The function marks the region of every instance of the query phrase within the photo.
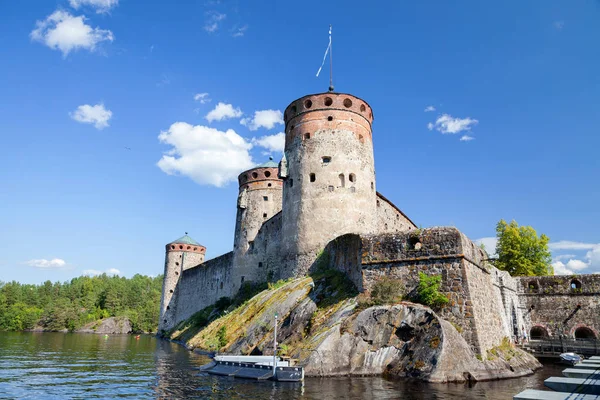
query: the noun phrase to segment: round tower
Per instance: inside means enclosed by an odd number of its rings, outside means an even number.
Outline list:
[[[285,156],[287,160],[288,172],[283,191],[283,256],[286,261],[286,275],[304,275],[328,242],[341,235],[349,233],[369,233],[373,231],[376,218],[376,193],[372,135],[373,114],[370,106],[363,100],[353,95],[330,92],[305,96],[292,102],[284,112],[285,130]]]
[[[263,266],[262,257],[266,243],[254,243],[257,234],[265,222],[281,211],[282,205],[282,192],[283,182],[278,176],[278,165],[271,157],[269,161],[241,173],[238,178],[239,190],[237,206],[236,225],[234,236],[234,270],[233,285],[239,287],[244,281],[255,280],[255,274],[260,272],[259,268]]]
[[[179,321],[177,317],[178,285],[184,270],[194,267],[204,262],[206,250],[206,248],[187,235],[187,231],[184,236],[166,245],[166,251],[164,273],[162,295],[160,310],[159,327],[159,332],[168,330],[175,326]]]

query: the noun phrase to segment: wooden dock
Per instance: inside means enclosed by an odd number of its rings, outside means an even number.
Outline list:
[[[514,396],[512,400],[600,400],[600,356],[592,356],[592,357],[562,371],[563,377],[552,377],[545,380],[544,385],[553,391],[536,390],[528,389]]]

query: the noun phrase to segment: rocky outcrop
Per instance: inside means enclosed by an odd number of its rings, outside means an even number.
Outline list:
[[[298,279],[259,294],[235,310],[231,310],[202,329],[187,343],[188,347],[238,354],[272,354],[274,314],[282,318],[277,338],[281,348],[280,352],[292,357],[305,367],[305,376],[368,375],[385,375],[393,377],[410,377],[432,382],[453,382],[487,380],[520,376],[531,373],[541,366],[535,358],[505,342],[500,344],[483,357],[477,358],[465,340],[452,324],[442,319],[428,307],[408,302],[398,304],[363,308],[352,289],[338,275]],[[183,332],[176,332],[171,338],[176,339]]]
[[[82,333],[114,334],[128,334],[132,332],[132,325],[129,319],[124,317],[112,317],[104,319],[87,324],[83,327],[75,331],[77,332]]]

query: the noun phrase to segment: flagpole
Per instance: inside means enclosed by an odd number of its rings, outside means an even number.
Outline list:
[[[334,91],[333,80],[333,70],[332,51],[332,40],[333,39],[331,39],[329,51],[330,63],[330,80],[329,91],[332,92]],[[330,37],[332,38],[332,26],[330,23]]]

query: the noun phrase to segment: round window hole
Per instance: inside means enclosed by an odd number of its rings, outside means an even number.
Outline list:
[[[350,108],[352,105],[352,101],[348,98],[346,98],[343,102],[343,103],[346,108]]]
[[[333,119],[333,116],[328,116],[327,120],[330,121],[334,120]]]
[[[305,109],[306,108],[308,109],[312,107],[312,101],[309,99],[304,102]]]
[[[297,112],[297,108],[295,105],[291,107],[291,111],[292,113],[296,113]]]
[[[330,97],[326,97],[324,100],[324,105],[327,106],[331,106],[333,102],[333,101]]]
[[[363,112],[367,111],[366,110],[366,108],[364,104],[363,103],[360,107],[360,111]]]
[[[258,176],[259,175],[255,172],[253,172],[252,175],[252,177],[256,179]]]
[[[265,171],[264,174],[266,178],[267,176],[267,178],[271,176],[271,172],[269,171]]]

